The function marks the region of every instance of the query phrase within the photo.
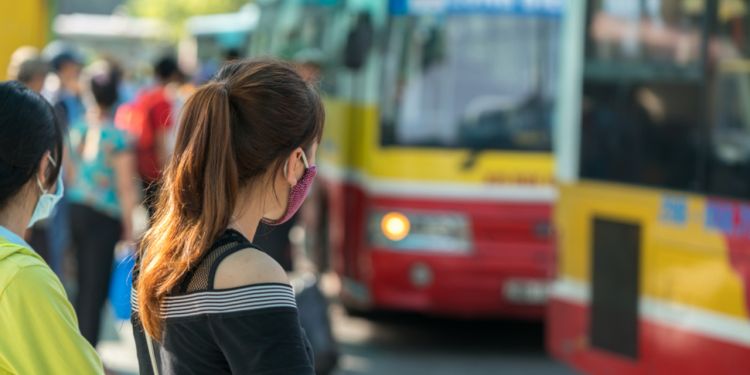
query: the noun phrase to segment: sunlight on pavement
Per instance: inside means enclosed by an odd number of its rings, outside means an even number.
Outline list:
[[[132,326],[129,321],[115,321],[110,324],[106,322],[107,326],[106,330],[114,328],[115,334],[114,338],[103,338],[97,346],[97,350],[101,357],[106,369],[119,375],[133,375],[138,374],[138,366],[135,343],[132,331]],[[111,313],[105,319],[112,321]]]

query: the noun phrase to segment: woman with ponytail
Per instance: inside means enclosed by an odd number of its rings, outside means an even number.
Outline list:
[[[312,353],[299,323],[294,294],[281,267],[251,243],[259,222],[279,224],[289,219],[302,204],[316,172],[313,164],[324,121],[324,113],[318,93],[289,65],[271,60],[236,61],[225,66],[214,79],[197,90],[184,105],[173,157],[164,174],[153,224],[143,238],[134,277],[134,326],[141,374],[313,374]]]

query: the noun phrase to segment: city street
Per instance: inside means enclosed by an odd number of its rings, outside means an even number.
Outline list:
[[[382,317],[376,324],[364,319],[348,317],[338,305],[332,308],[335,323],[335,331],[341,345],[342,355],[338,375],[353,375],[388,374],[392,375],[413,374],[447,375],[452,374],[470,375],[477,374],[573,374],[562,365],[556,363],[546,356],[543,343],[543,326],[535,323],[512,321],[460,321],[399,314]]]

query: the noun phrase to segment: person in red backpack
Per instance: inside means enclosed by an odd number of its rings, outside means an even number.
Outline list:
[[[181,76],[176,59],[170,56],[159,59],[154,66],[155,84],[139,93],[132,102],[121,105],[115,117],[115,122],[120,129],[128,130],[136,141],[136,152],[138,171],[143,183],[143,190],[144,203],[151,218],[153,214],[154,198],[158,188],[161,172],[169,156],[169,150],[167,136],[173,120],[173,105],[168,86],[172,83],[180,80]]]

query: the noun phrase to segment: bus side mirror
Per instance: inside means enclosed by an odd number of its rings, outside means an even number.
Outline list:
[[[348,34],[344,50],[343,65],[351,70],[356,71],[362,68],[365,64],[370,50],[372,46],[374,32],[370,14],[369,12],[363,12],[358,15],[357,22],[353,25]]]

